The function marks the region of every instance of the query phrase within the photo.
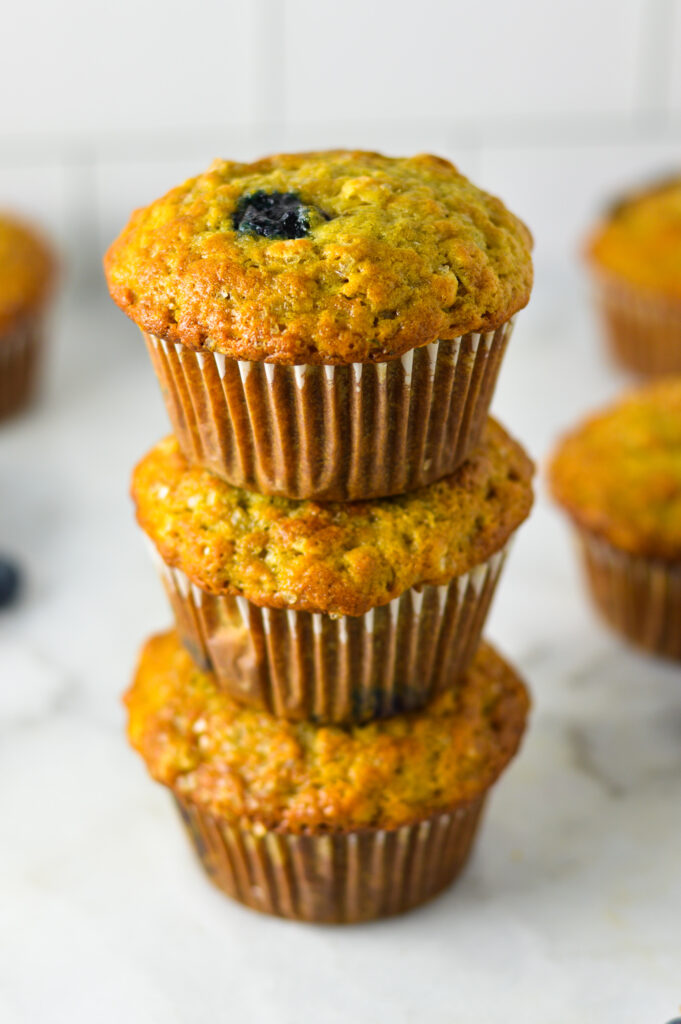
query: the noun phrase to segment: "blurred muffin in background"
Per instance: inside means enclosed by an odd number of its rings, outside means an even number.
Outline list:
[[[52,252],[42,238],[31,228],[8,214],[0,213],[0,419],[8,416],[25,407],[33,396],[37,382],[43,338],[43,314],[54,276],[55,263]]]
[[[631,641],[655,653],[681,660],[681,435],[681,378],[674,378],[636,390],[611,407],[585,421],[561,441],[550,467],[550,484],[554,496],[576,526],[589,583],[596,606],[612,626]]]
[[[587,255],[597,287],[597,299],[613,353],[620,363],[636,373],[647,375],[681,373],[681,175],[629,194],[612,206],[606,218],[593,234],[588,243]]]

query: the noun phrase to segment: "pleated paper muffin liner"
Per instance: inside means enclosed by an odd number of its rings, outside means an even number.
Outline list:
[[[176,801],[191,840],[206,871],[216,885],[235,900],[261,912],[312,923],[357,923],[402,913],[434,897],[457,877],[469,857],[485,799],[486,794],[457,808],[396,829],[366,829],[337,834],[298,835],[263,829],[258,832],[229,824],[176,795]]]
[[[675,659],[681,659],[681,563],[669,563],[627,553],[585,530],[579,529],[579,536],[588,580],[594,601],[608,623],[631,642],[656,654]]]
[[[191,582],[182,571],[167,566],[150,544],[174,613],[178,634],[198,666],[214,672],[217,684],[237,699],[287,718],[339,723],[359,722],[423,707],[437,692],[453,685],[464,674],[474,656],[509,544],[487,560],[444,586],[413,587],[389,603],[356,617],[260,607],[242,597],[209,594]]]
[[[596,278],[596,299],[613,355],[624,367],[638,374],[650,376],[681,373],[681,301],[676,302],[663,296],[648,295],[640,289],[599,273]]]
[[[14,414],[29,404],[35,391],[42,345],[42,321],[36,317],[27,317],[22,322],[0,336],[0,419]]]
[[[501,360],[513,326],[511,319],[493,332],[468,334],[453,340],[435,342],[388,362],[341,365],[288,365],[232,359],[210,351],[201,352],[144,334],[153,364],[160,381],[172,427],[187,460],[214,472],[234,485],[270,495],[340,501],[376,498],[409,491],[452,473],[478,443],[486,420]]]

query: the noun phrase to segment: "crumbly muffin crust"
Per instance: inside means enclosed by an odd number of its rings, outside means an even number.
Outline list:
[[[675,561],[681,559],[681,378],[673,378],[635,391],[607,409],[588,419],[561,441],[550,466],[550,483],[554,497],[580,526],[602,537],[618,548],[631,554]]]
[[[151,539],[167,565],[183,570],[192,581],[210,593],[242,594],[257,605],[343,615],[360,615],[391,600],[414,585],[447,583],[488,558],[499,549],[530,512],[532,464],[520,446],[496,423],[489,419],[482,442],[469,460],[450,476],[404,495],[353,503],[320,503],[267,496],[235,488],[207,471],[187,464],[173,435],[160,442],[136,467],[131,486],[139,524]]]
[[[427,154],[403,160],[369,152],[340,150],[273,156],[248,164],[217,160],[207,172],[182,184],[148,207],[138,211],[105,256],[105,270],[112,299],[146,332],[197,349],[208,348],[239,359],[292,363],[341,363],[390,359],[422,344],[497,327],[528,302],[532,282],[531,237],[525,226],[500,201],[475,187],[447,161]],[[272,238],[236,227],[245,198],[265,192],[299,197],[305,205],[308,230],[304,237]]]
[[[588,256],[595,266],[649,292],[681,301],[681,177],[676,177],[631,194],[615,204],[606,220],[598,228],[588,243]]]
[[[523,683],[491,647],[483,644],[470,671],[457,688],[446,691],[423,710],[358,727],[316,726],[306,721],[292,723],[241,705],[217,689],[211,676],[198,671],[172,631],[152,638],[144,648],[134,681],[125,698],[129,716],[128,733],[131,744],[142,756],[152,777],[207,812],[242,826],[295,832],[342,831],[368,827],[391,828],[414,822],[480,796],[493,783],[518,748],[530,702]]]
[[[0,212],[0,331],[7,330],[24,315],[40,306],[46,296],[53,277],[53,259],[47,245],[37,236],[33,230],[11,216]]]

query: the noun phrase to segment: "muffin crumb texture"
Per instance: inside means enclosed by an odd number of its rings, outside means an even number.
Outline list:
[[[395,598],[412,586],[448,583],[496,553],[529,513],[532,502],[531,476],[534,468],[522,449],[494,420],[488,420],[482,442],[470,458],[451,476],[403,495],[354,503],[318,503],[262,495],[233,487],[211,473],[187,464],[173,435],[160,442],[136,467],[131,486],[139,523],[167,564],[180,570],[207,592],[243,595],[257,605],[341,615],[360,615]]]
[[[561,442],[550,466],[550,481],[554,496],[578,525],[600,536],[618,548],[632,554],[672,561],[681,560],[681,378],[673,378],[636,391],[608,409],[590,418]]]
[[[110,293],[119,306],[147,333],[197,349],[208,348],[234,358],[291,363],[339,363],[381,361],[434,341],[496,328],[528,302],[532,282],[531,237],[525,226],[497,199],[475,187],[446,160],[426,155],[403,160],[360,151],[330,151],[274,156],[247,164],[217,160],[207,172],[186,182],[146,208],[138,210],[104,258]]]
[[[308,722],[289,722],[239,704],[217,689],[211,676],[197,670],[172,631],[152,638],[144,648],[135,679],[126,696],[131,744],[143,756],[152,777],[207,812],[252,830],[279,829],[294,833],[399,827],[477,799],[493,783],[518,748],[530,705],[522,682],[491,647],[482,644],[472,668],[459,686],[440,695],[425,710],[358,727],[315,726]]]

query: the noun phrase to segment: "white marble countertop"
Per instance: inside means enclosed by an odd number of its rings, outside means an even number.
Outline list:
[[[131,465],[167,427],[154,377],[136,332],[100,293],[86,300],[66,299],[56,317],[52,367],[45,401],[34,412],[0,428],[0,549],[21,559],[27,580],[21,602],[0,614],[0,1021],[4,1024],[198,1024],[208,1021],[265,1022],[478,1024],[499,1019],[514,1024],[662,1024],[679,1012],[681,1001],[681,670],[632,653],[595,620],[586,601],[567,529],[541,492],[535,513],[517,540],[486,632],[528,677],[536,705],[522,754],[497,786],[472,862],[458,883],[439,900],[401,919],[350,928],[317,928],[261,917],[233,903],[212,888],[193,859],[166,792],[151,782],[124,741],[121,702],[142,639],[169,622],[169,611],[133,521],[127,491]],[[540,282],[530,310],[520,318],[502,373],[494,410],[541,461],[560,428],[622,387],[625,380],[603,361],[584,296],[574,282]]]

